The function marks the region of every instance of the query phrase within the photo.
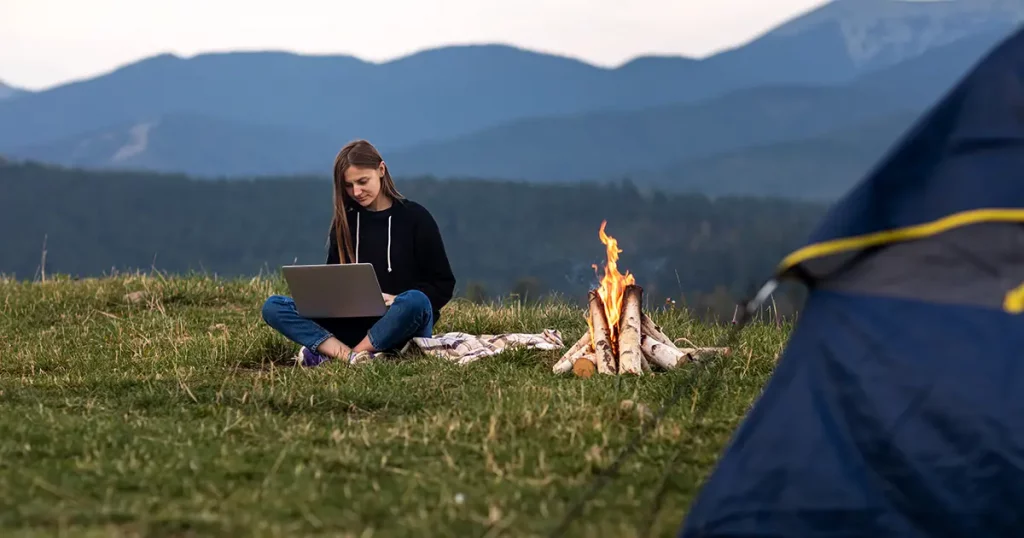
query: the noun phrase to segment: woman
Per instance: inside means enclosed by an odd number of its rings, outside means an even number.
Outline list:
[[[303,366],[315,366],[327,360],[338,359],[353,364],[372,357],[373,352],[398,350],[414,337],[429,337],[440,316],[440,311],[452,298],[455,282],[436,221],[424,207],[403,197],[397,190],[387,167],[378,151],[366,140],[357,140],[346,145],[337,155],[334,166],[334,212],[329,235],[328,264],[360,262],[372,264],[389,310],[380,318],[309,319],[299,316],[292,298],[276,295],[267,299],[261,312],[266,323],[289,339],[301,345],[300,358]]]

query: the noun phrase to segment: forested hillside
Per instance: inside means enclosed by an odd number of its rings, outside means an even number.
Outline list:
[[[823,206],[780,200],[749,198],[710,199],[701,195],[645,193],[628,183],[548,186],[508,182],[420,179],[399,182],[404,195],[425,205],[437,218],[459,281],[457,293],[477,300],[515,293],[533,298],[556,291],[580,300],[595,282],[593,263],[603,267],[606,252],[597,235],[602,219],[621,247],[620,269],[633,271],[651,301],[677,300],[731,314],[733,301],[764,281],[776,262],[804,239],[822,212]],[[0,165],[0,222],[4,247],[0,252],[0,272],[20,278],[33,278],[39,269],[45,240],[47,272],[86,276],[133,269],[244,275],[276,270],[286,263],[319,263],[324,259],[332,191],[330,182],[319,178],[281,178],[252,181],[207,181],[178,176],[125,172],[94,172],[9,162]]]

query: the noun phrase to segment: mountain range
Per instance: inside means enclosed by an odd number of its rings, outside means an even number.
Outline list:
[[[180,172],[207,177],[327,173],[337,148],[353,138],[369,138],[384,152],[396,175],[462,176],[552,182],[626,177],[667,188],[793,196],[831,196],[847,187],[911,122],[1024,18],[1024,0],[836,0],[774,28],[741,46],[704,58],[642,56],[615,68],[602,68],[574,59],[502,45],[453,46],[429,50],[388,62],[373,63],[349,56],[312,56],[273,51],[203,54],[188,59],[164,53],[89,79],[0,100],[0,152],[10,157],[92,168],[133,168]],[[826,175],[820,184],[808,179]]]
[[[7,99],[12,98],[20,94],[25,93],[19,89],[6,84],[0,80],[0,101]]]

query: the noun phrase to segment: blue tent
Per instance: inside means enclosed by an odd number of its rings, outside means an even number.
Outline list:
[[[775,280],[795,279],[809,287],[808,300],[776,370],[693,503],[678,536],[683,538],[954,537],[1024,537],[1024,306],[1024,31],[1018,31],[993,49],[915,125],[872,172],[829,211],[807,244],[782,260]]]

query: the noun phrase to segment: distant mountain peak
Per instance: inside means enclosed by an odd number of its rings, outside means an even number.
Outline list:
[[[762,34],[758,39],[791,38],[826,25],[835,25],[841,35],[850,58],[855,66],[889,65],[918,55],[930,49],[948,44],[966,37],[986,33],[1006,32],[1024,21],[1024,0],[833,0]]]
[[[24,91],[9,85],[0,80],[0,100],[8,99],[13,97],[19,94],[24,93]]]
[[[702,63],[699,59],[678,55],[655,55],[651,55],[637,56],[623,63],[616,68],[621,69],[656,68],[666,65],[673,64],[683,64],[696,65]]]

